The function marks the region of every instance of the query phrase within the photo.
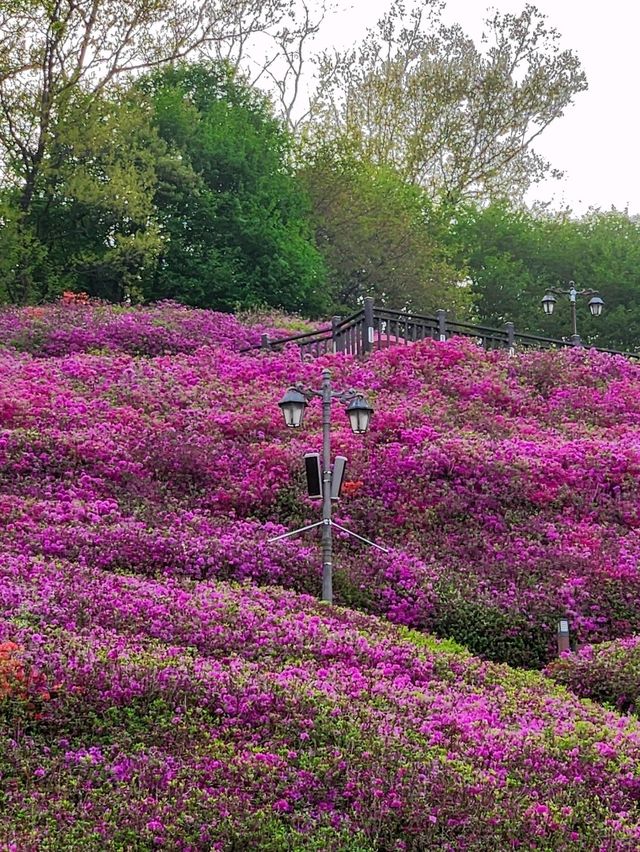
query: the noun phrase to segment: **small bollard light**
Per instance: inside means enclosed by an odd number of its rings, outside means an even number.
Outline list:
[[[569,622],[567,618],[563,618],[558,621],[557,628],[557,635],[558,653],[559,655],[566,651],[570,651],[570,641]]]

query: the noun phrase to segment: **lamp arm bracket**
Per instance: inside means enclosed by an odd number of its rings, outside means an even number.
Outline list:
[[[322,390],[316,390],[310,387],[306,387],[301,383],[299,382],[292,386],[292,387],[299,392],[309,401],[315,397],[322,397]]]
[[[337,391],[333,392],[332,396],[336,399],[344,403],[349,402],[355,399],[359,396],[364,396],[364,394],[351,388],[343,391]]]
[[[350,401],[363,394],[353,389],[349,389],[342,391],[332,391],[331,396],[333,400],[337,400],[345,403]],[[316,397],[323,398],[323,390],[321,389],[317,390],[312,388],[305,387],[300,383],[293,386],[296,390],[303,394],[308,401]]]
[[[559,288],[555,287],[548,287],[546,292],[551,293],[555,295],[559,295],[563,296],[570,295],[572,288],[566,289]],[[591,288],[587,288],[580,290],[575,289],[576,295],[581,296],[592,296],[599,295],[599,291]]]

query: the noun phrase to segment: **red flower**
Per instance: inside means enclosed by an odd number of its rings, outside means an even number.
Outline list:
[[[87,304],[89,301],[89,295],[83,292],[77,293],[70,291],[64,291],[60,299],[63,304]]]
[[[0,642],[0,699],[7,698],[17,698],[23,700],[36,697],[41,701],[49,701],[52,693],[46,688],[44,675],[34,667],[28,668],[19,655],[23,649],[15,643],[10,641]]]
[[[361,489],[363,485],[363,481],[357,480],[359,481],[350,481],[343,483],[342,488],[342,493],[347,496],[351,496],[356,493]]]

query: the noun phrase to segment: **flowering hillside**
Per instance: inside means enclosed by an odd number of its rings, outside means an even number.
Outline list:
[[[280,354],[241,355],[238,345],[257,341],[264,327],[243,328],[236,319],[173,307],[129,311],[75,304],[0,314],[6,347],[0,352],[0,496],[2,524],[0,594],[0,849],[13,851],[142,849],[203,850],[477,850],[514,848],[636,850],[640,843],[639,723],[580,700],[539,675],[480,660],[450,642],[436,643],[425,632],[454,637],[490,658],[539,667],[553,655],[555,618],[566,613],[579,641],[626,636],[640,629],[639,532],[640,368],[622,359],[582,352],[532,353],[510,358],[459,340],[394,348],[363,361],[337,355],[303,363],[295,347]],[[333,447],[350,458],[350,485],[339,509],[339,520],[390,547],[388,556],[341,539],[337,544],[336,595],[351,611],[319,605],[320,570],[316,538],[268,544],[268,537],[317,517],[318,507],[303,496],[301,456],[319,445],[319,410],[311,405],[303,431],[286,431],[276,403],[293,380],[317,385],[322,367],[331,367],[337,386],[365,389],[377,412],[365,439],[352,435],[342,414],[336,412]]]
[[[535,673],[517,673],[372,618],[322,606],[313,599],[276,589],[119,576],[73,565],[9,557],[0,568],[0,631],[13,639],[0,648],[1,848],[27,852],[80,849],[263,850],[477,850],[514,848],[634,850],[640,842],[638,813],[640,738],[637,722],[580,702]]]
[[[82,352],[92,353],[121,351],[136,355],[150,356],[194,351],[209,342],[238,351],[243,347],[259,343],[262,333],[283,336],[313,329],[314,324],[299,319],[273,313],[256,317],[261,323],[242,324],[233,315],[206,311],[189,310],[168,301],[150,308],[138,306],[134,309],[121,308],[107,304],[91,303],[81,294],[65,293],[58,304],[23,308],[3,308],[0,312],[0,339],[3,345],[41,357],[59,356]]]
[[[311,406],[302,431],[286,431],[277,404],[288,384],[299,379],[317,386],[321,367],[331,366],[337,386],[365,389],[376,409],[371,432],[363,439],[352,435],[341,412],[335,414],[334,447],[349,457],[352,483],[340,506],[339,521],[390,546],[388,557],[346,541],[338,543],[336,600],[402,624],[456,638],[478,653],[515,664],[541,666],[553,655],[555,620],[566,613],[576,640],[594,642],[640,631],[640,497],[640,366],[620,358],[587,352],[528,353],[512,358],[501,352],[486,353],[469,341],[427,342],[377,353],[366,361],[334,355],[303,363],[295,346],[280,354],[239,355],[237,344],[257,340],[262,328],[244,329],[231,317],[171,307],[132,310],[72,305],[7,312],[0,320],[9,347],[0,352],[0,483],[5,553],[69,559],[83,566],[155,575],[252,579],[314,594],[320,589],[317,543],[314,533],[293,542],[267,546],[268,535],[317,518],[318,508],[303,496],[301,455],[319,447],[319,407]]]

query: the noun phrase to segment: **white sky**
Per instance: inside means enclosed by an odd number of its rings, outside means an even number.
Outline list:
[[[629,209],[630,214],[640,214],[640,105],[638,95],[640,80],[640,3],[636,0],[534,0],[534,5],[547,16],[548,22],[562,34],[562,47],[574,49],[580,59],[588,79],[589,90],[576,96],[574,105],[536,140],[535,149],[566,174],[561,181],[552,180],[539,185],[530,192],[529,200],[552,201],[554,209],[568,205],[578,214],[591,207]],[[355,42],[389,8],[390,0],[350,0],[353,7],[324,22],[322,45],[346,46]],[[521,12],[526,0],[447,0],[444,20],[448,23],[458,22],[471,37],[478,41],[488,8],[512,12]]]

